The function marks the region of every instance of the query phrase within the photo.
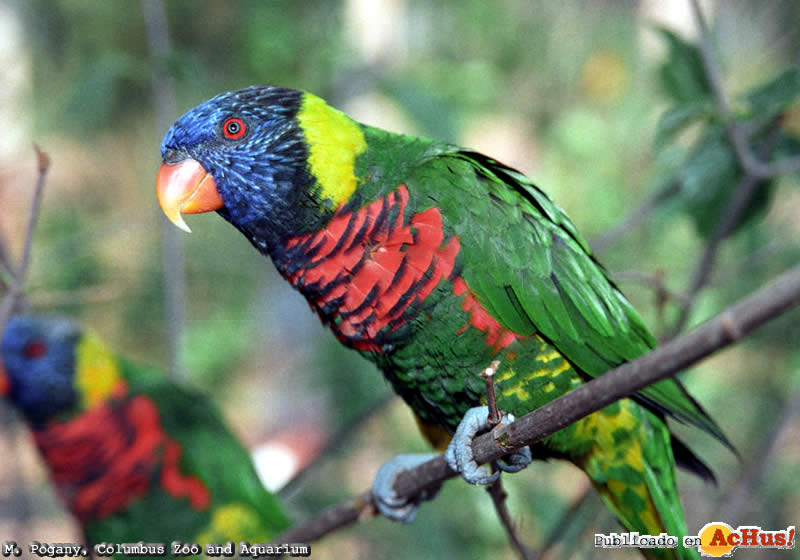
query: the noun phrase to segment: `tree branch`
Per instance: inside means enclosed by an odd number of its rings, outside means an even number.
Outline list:
[[[528,549],[520,537],[516,524],[512,518],[506,503],[507,494],[504,489],[502,482],[502,474],[486,488],[491,498],[496,512],[506,532],[512,546],[522,560],[534,560],[535,556],[532,551]],[[494,383],[494,377],[500,364],[500,360],[495,360],[479,375],[485,379],[486,387],[486,398],[489,411],[487,420],[491,430],[501,423],[503,413],[498,409]],[[495,473],[501,471],[494,460],[491,464],[491,472]]]
[[[33,233],[39,217],[46,175],[49,169],[50,161],[48,154],[42,151],[38,146],[34,144],[34,149],[37,155],[38,173],[24,238],[23,248],[19,266],[13,274],[10,286],[0,306],[0,336],[4,331],[9,319],[15,308],[20,297],[29,266],[33,239]]]
[[[182,343],[185,330],[185,258],[182,234],[162,216],[162,260],[164,268],[164,290],[166,323],[166,336],[169,353],[169,374],[179,379],[186,379],[185,365],[182,359]],[[145,28],[149,53],[153,61],[152,86],[156,120],[160,127],[174,118],[176,112],[175,91],[173,78],[167,67],[167,60],[170,50],[170,42],[167,15],[163,0],[142,0]]]
[[[751,150],[747,136],[742,128],[735,123],[731,104],[724,90],[721,73],[713,55],[713,47],[710,33],[698,0],[691,0],[690,2],[694,17],[699,33],[701,59],[717,106],[721,116],[726,125],[726,132],[742,169],[749,175],[756,179],[766,179],[781,175],[789,174],[800,171],[800,158],[795,157],[768,164],[755,154]]]
[[[508,425],[477,437],[473,443],[474,458],[480,464],[497,459],[516,449],[532,444],[592,413],[653,383],[671,376],[711,354],[737,341],[760,326],[800,304],[800,265],[797,265],[740,302],[728,308],[708,322],[631,362],[626,363],[539,408]],[[350,524],[373,511],[370,490],[331,508],[318,517],[285,533],[275,542],[312,542],[337,529]],[[447,465],[441,455],[415,468],[398,473],[394,488],[397,495],[411,497],[456,475]]]
[[[380,412],[384,411],[389,404],[399,397],[393,392],[388,391],[366,407],[351,420],[347,422],[328,438],[315,457],[304,467],[295,474],[277,493],[281,499],[288,499],[295,495],[306,482],[309,475],[320,468],[330,456],[339,451],[356,432],[360,427],[364,425]]]
[[[782,409],[769,431],[764,434],[758,448],[744,467],[733,488],[729,489],[726,500],[718,508],[718,518],[724,519],[733,526],[737,526],[742,515],[752,503],[751,494],[759,485],[770,464],[770,458],[776,450],[777,445],[793,418],[800,414],[800,389],[791,396]]]
[[[722,219],[717,223],[694,270],[690,284],[684,296],[680,299],[681,305],[679,316],[668,338],[676,336],[686,325],[697,297],[710,278],[716,262],[716,258],[723,241],[735,228],[740,223],[757,191],[763,184],[764,180],[746,171],[739,183],[734,190],[734,194],[722,215]],[[772,152],[778,139],[779,125],[779,119],[775,119],[770,128],[760,150],[760,154],[767,155]]]
[[[514,549],[521,560],[536,560],[536,555],[527,546],[522,540],[517,526],[511,516],[506,503],[507,494],[502,483],[502,475],[496,481],[488,486],[487,490],[491,498],[497,514],[506,532],[513,549]],[[495,472],[499,470],[495,463],[492,463],[492,471]]]
[[[5,240],[2,236],[2,232],[0,232],[0,283],[6,288],[11,284],[13,276],[13,268],[7,253]]]
[[[594,519],[594,514],[590,517],[581,514],[582,510],[587,509],[591,506],[596,506],[597,500],[592,500],[595,496],[593,486],[587,481],[584,486],[579,495],[570,506],[553,525],[553,528],[546,538],[542,547],[539,552],[538,556],[539,560],[547,560],[555,548],[557,544],[563,541],[565,537],[577,520],[582,520],[588,525],[590,519]],[[571,557],[571,555],[562,555],[567,556]],[[583,533],[583,529],[579,532]]]

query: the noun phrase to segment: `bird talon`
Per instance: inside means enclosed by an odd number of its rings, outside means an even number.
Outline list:
[[[486,468],[478,465],[474,459],[472,451],[472,441],[476,434],[489,428],[489,410],[487,406],[472,408],[466,412],[457,429],[445,453],[444,457],[450,468],[461,475],[468,483],[473,484],[485,485],[493,483],[499,476],[499,472],[487,473]]]
[[[473,456],[472,449],[472,441],[476,434],[489,429],[489,407],[483,406],[468,410],[458,427],[445,453],[444,457],[451,469],[459,473],[469,484],[486,485],[496,482],[501,472],[488,473],[488,467],[478,465]],[[498,468],[504,472],[515,473],[527,467],[532,462],[532,456],[529,446],[507,456],[504,463],[498,462]],[[504,413],[499,423],[493,429],[511,423],[514,419],[513,415]]]
[[[517,451],[508,455],[496,463],[499,469],[508,473],[514,473],[519,472],[529,466],[532,461],[532,453],[530,447],[526,446],[517,450]]]
[[[430,489],[411,499],[397,496],[394,490],[394,482],[400,471],[408,470],[437,456],[433,454],[404,454],[395,456],[380,467],[373,482],[372,489],[373,502],[381,514],[391,520],[402,523],[410,523],[415,519],[421,502],[432,499],[438,493],[439,487]]]

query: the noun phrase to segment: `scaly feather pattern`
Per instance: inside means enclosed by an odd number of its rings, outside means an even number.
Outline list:
[[[566,214],[524,175],[484,155],[453,145],[392,133],[356,123],[312,95],[267,85],[222,94],[185,113],[169,130],[163,142],[159,190],[161,203],[170,219],[178,220],[182,201],[207,188],[218,205],[196,208],[192,212],[217,210],[266,255],[343,342],[377,364],[397,392],[412,407],[425,433],[436,446],[445,443],[467,411],[484,402],[485,384],[478,374],[495,358],[502,362],[496,377],[499,407],[518,416],[527,413],[606,371],[649,350],[656,343],[638,315],[594,257]],[[675,461],[710,479],[711,473],[691,451],[668,432],[665,416],[696,425],[730,446],[720,429],[676,380],[670,378],[599,411],[547,438],[533,449],[535,456],[567,458],[586,472],[610,508],[628,529],[645,533],[683,535],[687,532],[675,482]],[[174,191],[175,170],[186,165],[207,174],[201,186],[187,184]],[[298,148],[290,159],[272,142],[276,128]],[[695,558],[694,552],[680,547],[674,550],[648,550],[646,556]],[[232,119],[247,130],[232,140],[225,127]],[[247,160],[251,172],[232,176],[227,170]],[[163,194],[181,191],[180,199]]]

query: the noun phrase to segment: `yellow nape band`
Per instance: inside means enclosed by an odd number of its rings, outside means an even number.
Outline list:
[[[76,364],[75,383],[80,396],[83,409],[88,409],[98,405],[109,398],[121,377],[118,364],[111,353],[98,338],[91,334],[86,334],[76,348]]]
[[[297,119],[304,133],[309,150],[308,168],[318,182],[320,199],[332,201],[333,207],[338,207],[348,200],[357,187],[357,179],[354,172],[356,157],[366,150],[367,146],[361,127],[345,114],[327,105],[325,101],[309,93],[304,93],[302,103],[297,115]]]

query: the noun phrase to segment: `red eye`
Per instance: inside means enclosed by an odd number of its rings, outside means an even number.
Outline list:
[[[47,345],[42,341],[35,340],[31,342],[26,345],[23,351],[26,358],[31,359],[37,359],[43,357],[47,352]]]
[[[223,123],[223,133],[226,138],[233,140],[237,140],[243,137],[246,132],[246,125],[240,118],[230,118]]]

